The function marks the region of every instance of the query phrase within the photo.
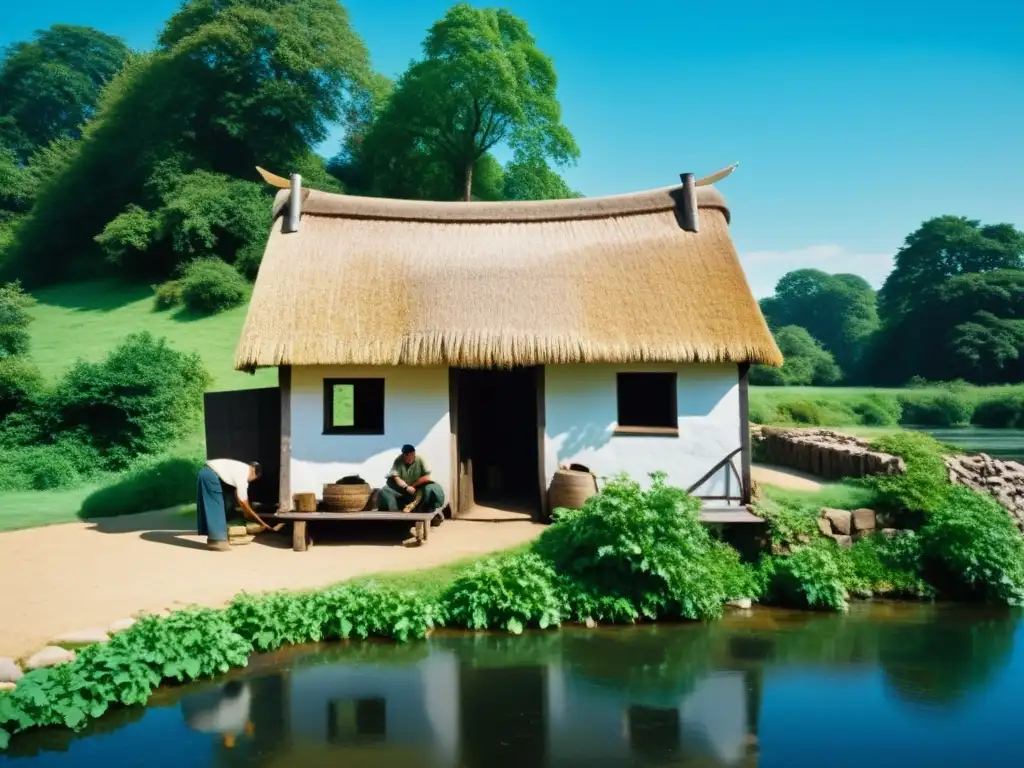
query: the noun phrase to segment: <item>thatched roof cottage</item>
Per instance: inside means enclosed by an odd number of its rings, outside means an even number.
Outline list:
[[[781,364],[781,356],[749,288],[729,234],[730,210],[714,186],[697,187],[689,174],[681,186],[612,197],[519,203],[421,202],[345,196],[292,187],[279,193],[271,232],[235,357],[238,369],[279,368],[282,413],[281,505],[289,510],[293,493],[314,491],[344,475],[359,474],[375,485],[382,481],[402,443],[413,443],[427,459],[458,515],[475,505],[517,500],[538,511],[544,508],[546,487],[560,463],[581,463],[602,477],[624,472],[642,480],[655,470],[667,471],[669,480],[710,501],[740,504],[748,499],[750,455],[747,433],[747,373],[750,363]]]

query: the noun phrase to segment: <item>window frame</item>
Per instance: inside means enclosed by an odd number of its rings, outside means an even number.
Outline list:
[[[678,437],[679,433],[678,420],[678,371],[618,371],[616,375],[616,423],[612,434],[620,436],[647,436]],[[623,377],[635,377],[666,377],[671,381],[670,396],[670,404],[666,404],[665,409],[673,414],[672,424],[649,425],[621,424],[622,384]]]
[[[323,435],[337,436],[350,435],[385,435],[386,399],[386,381],[384,377],[340,377],[340,378],[323,378],[323,402],[322,407]],[[355,423],[351,426],[333,426],[334,409],[333,396],[334,387],[339,385],[353,385],[353,414]],[[360,419],[358,414],[359,390],[362,386],[379,387],[380,410],[379,417],[375,416],[372,420]]]

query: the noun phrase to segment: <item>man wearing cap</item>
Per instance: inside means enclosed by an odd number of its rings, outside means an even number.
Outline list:
[[[394,461],[385,486],[380,490],[378,506],[381,510],[396,511],[412,502],[417,491],[422,489],[422,510],[428,512],[441,510],[445,502],[444,492],[440,485],[431,479],[429,467],[423,457],[418,455],[414,446],[407,444],[401,448],[401,453]]]

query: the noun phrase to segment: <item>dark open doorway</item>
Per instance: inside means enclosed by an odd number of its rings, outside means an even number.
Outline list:
[[[463,514],[475,507],[539,514],[543,506],[543,369],[539,367],[521,367],[508,370],[452,369],[453,430],[456,437],[456,482],[457,514]]]

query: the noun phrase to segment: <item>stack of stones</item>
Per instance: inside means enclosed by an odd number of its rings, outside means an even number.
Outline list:
[[[966,486],[974,491],[990,494],[1008,512],[1020,531],[1024,532],[1024,463],[994,459],[985,453],[977,455],[948,456],[945,461],[950,483]]]
[[[871,450],[869,444],[864,440],[822,429],[789,429],[770,427],[754,427],[751,431],[751,438],[759,461],[792,468],[831,480],[849,477],[863,477],[871,475],[892,475],[905,473],[905,464],[900,457]]]
[[[879,531],[888,536],[894,536],[898,531],[894,526],[894,521],[890,516],[865,508],[852,511],[829,508],[823,508],[817,521],[820,532],[825,536],[833,539],[842,547],[851,547],[854,541]]]

